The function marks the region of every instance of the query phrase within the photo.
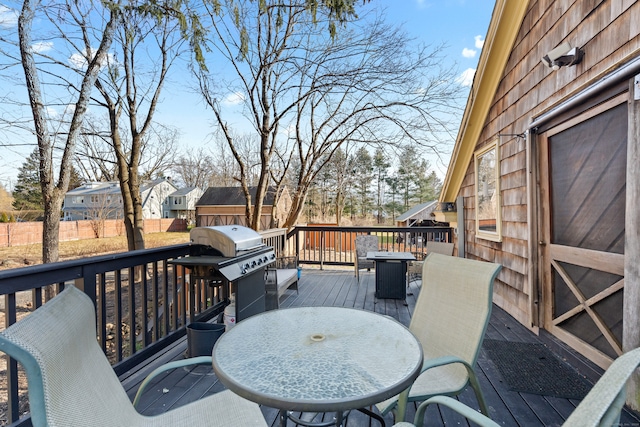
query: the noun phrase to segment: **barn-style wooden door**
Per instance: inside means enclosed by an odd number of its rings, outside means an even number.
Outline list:
[[[568,122],[540,134],[539,145],[541,239],[540,243],[543,308],[543,327],[601,366],[607,367],[611,360],[621,354],[623,309],[626,165],[627,161],[627,106],[622,95]]]

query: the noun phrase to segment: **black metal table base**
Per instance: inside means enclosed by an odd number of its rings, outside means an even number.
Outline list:
[[[327,427],[331,426],[342,427],[346,427],[347,420],[350,411],[340,412],[336,412],[334,417],[331,421],[317,422],[306,421],[294,416],[291,411],[284,410],[280,410],[279,418],[281,427],[286,427],[288,419],[299,425],[310,427]],[[357,410],[377,420],[380,423],[381,427],[385,427],[385,421],[381,416],[366,408],[361,408]]]

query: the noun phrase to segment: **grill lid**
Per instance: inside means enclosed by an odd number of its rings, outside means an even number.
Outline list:
[[[238,225],[227,225],[221,226],[195,227],[190,231],[190,240],[194,244],[209,246],[219,251],[224,257],[233,257],[237,256],[241,253],[256,250],[266,246],[262,241],[261,235],[254,230],[250,228]]]

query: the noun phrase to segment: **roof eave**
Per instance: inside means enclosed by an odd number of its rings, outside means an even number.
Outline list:
[[[478,140],[493,101],[494,96],[503,74],[529,3],[525,0],[497,0],[474,78],[450,162],[440,195],[439,202],[450,202],[455,200],[459,192]]]

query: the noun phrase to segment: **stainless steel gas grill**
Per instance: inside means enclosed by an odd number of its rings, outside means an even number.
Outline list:
[[[267,266],[275,262],[276,255],[272,247],[265,245],[260,234],[249,228],[237,225],[221,226],[197,227],[191,230],[190,239],[192,244],[189,257],[173,260],[173,264],[181,265],[190,269],[191,283],[195,280],[205,280],[212,286],[220,288],[224,298],[228,298],[229,293],[235,293],[236,320],[240,321],[252,315],[265,311],[265,292],[264,271]]]

